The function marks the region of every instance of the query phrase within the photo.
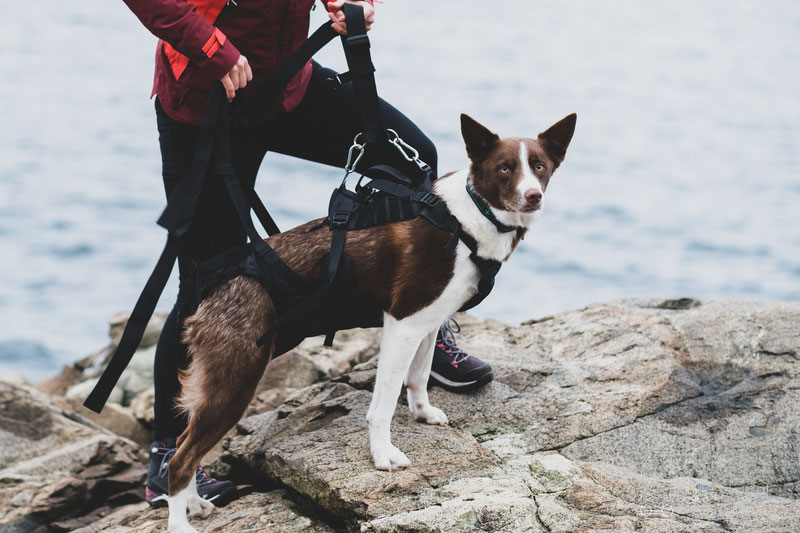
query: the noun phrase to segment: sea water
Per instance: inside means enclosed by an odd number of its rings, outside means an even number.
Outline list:
[[[462,168],[467,164],[459,130],[459,113],[466,112],[503,136],[533,136],[572,111],[578,113],[577,129],[566,159],[551,182],[539,221],[499,275],[494,293],[473,312],[476,316],[514,323],[602,301],[637,296],[800,300],[800,3],[784,0],[771,2],[703,1],[512,2],[388,0],[379,5],[371,38],[380,94],[418,123],[439,148],[441,171]],[[33,381],[58,371],[60,367],[106,344],[108,317],[132,307],[163,246],[165,233],[154,224],[164,204],[153,102],[149,100],[155,40],[120,1],[10,2],[0,37],[0,268],[0,370],[17,370]],[[282,228],[324,215],[330,190],[342,177],[341,171],[270,154],[262,167],[256,187]],[[340,48],[335,41],[317,59],[329,67],[344,69]],[[177,288],[173,279],[158,307],[169,310]],[[323,9],[311,14],[314,27],[324,20]]]

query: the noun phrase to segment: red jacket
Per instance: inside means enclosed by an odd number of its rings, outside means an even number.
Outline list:
[[[160,39],[157,48],[153,94],[157,94],[166,113],[176,121],[199,125],[212,83],[223,77],[243,54],[249,61],[254,77],[245,90],[248,94],[254,91],[280,63],[307,39],[309,26],[309,14],[315,0],[123,0],[147,28]],[[294,109],[304,97],[312,66],[308,64],[288,85],[280,105],[285,112]]]

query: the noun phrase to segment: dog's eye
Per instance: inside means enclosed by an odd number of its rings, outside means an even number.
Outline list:
[[[534,169],[539,172],[543,172],[546,168],[544,164],[540,162],[538,162],[534,165]]]
[[[511,171],[510,167],[506,165],[501,165],[498,169],[498,173],[502,175],[508,175]]]

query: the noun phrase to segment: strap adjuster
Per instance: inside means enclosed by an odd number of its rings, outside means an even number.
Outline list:
[[[360,34],[358,35],[349,36],[346,38],[346,42],[349,48],[358,48],[366,46],[368,49],[370,46],[369,39],[366,34]]]
[[[346,225],[350,217],[350,212],[339,212],[335,213],[330,218],[330,222],[331,226],[336,228],[343,227]]]
[[[428,192],[424,197],[420,199],[420,201],[430,207],[434,207],[440,201],[439,197],[430,192]]]

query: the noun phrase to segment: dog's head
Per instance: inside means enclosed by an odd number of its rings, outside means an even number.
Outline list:
[[[536,139],[528,138],[502,138],[463,113],[461,119],[462,133],[471,162],[470,175],[474,190],[493,208],[510,212],[529,213],[541,209],[543,194],[553,173],[563,160],[574,131],[577,115],[572,113],[539,135]]]

